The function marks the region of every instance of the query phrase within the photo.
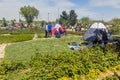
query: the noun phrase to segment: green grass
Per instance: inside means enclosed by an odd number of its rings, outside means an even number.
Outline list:
[[[80,80],[81,75],[84,75],[86,79],[87,80],[95,80],[99,74],[100,72],[104,72],[107,69],[111,69],[111,68],[116,66],[116,65],[120,64],[120,57],[119,59],[120,51],[119,52],[120,48],[119,44],[118,46],[107,47],[102,48],[96,45],[95,47],[91,48],[85,49],[79,52],[77,51],[70,50],[67,46],[68,43],[71,42],[81,42],[80,36],[70,35],[66,36],[68,37],[63,37],[58,39],[56,38],[44,38],[37,40],[32,41],[20,42],[7,46],[5,52],[5,59],[0,65],[0,79],[5,80],[5,79],[9,79],[16,80],[16,79],[21,80],[56,80],[59,78],[66,77],[71,78],[74,80]]]
[[[61,38],[57,39],[55,38],[47,39],[43,39],[32,41],[25,42],[21,42],[14,44],[11,45],[6,47],[5,52],[5,59],[12,60],[27,62],[29,62],[30,58],[37,52],[42,53],[48,53],[52,54],[53,53],[57,53],[55,54],[67,51],[69,51],[69,52],[73,50],[70,50],[67,46],[68,43],[71,42],[79,42],[81,41],[80,37],[76,37],[72,36],[68,38],[63,37],[65,38]]]
[[[41,34],[43,36],[45,35],[42,33],[38,33],[38,35],[40,39],[38,40],[30,41],[18,42],[14,44],[7,46],[5,50],[5,60],[2,61],[0,65],[0,80],[4,80],[8,79],[15,80],[55,80],[62,77],[69,77],[73,79],[74,80],[80,80],[80,75],[87,75],[86,78],[92,78],[91,80],[92,80],[97,77],[98,73],[115,66],[119,64],[120,64],[120,57],[119,59],[120,51],[120,44],[118,47],[114,47],[114,46],[110,48],[110,47],[101,48],[97,46],[92,48],[86,49],[82,51],[79,52],[71,50],[67,47],[67,44],[71,42],[80,42],[82,41],[80,37],[81,36],[77,36],[70,34],[69,33],[67,37],[58,38],[60,39],[55,38],[41,38]],[[20,33],[15,33],[11,35],[17,36]],[[5,39],[9,41],[10,38],[7,38]],[[18,38],[16,39],[15,37],[15,40],[19,40]],[[29,32],[28,36],[30,34]],[[32,32],[31,35],[33,35]]]
[[[32,40],[34,36],[34,34],[1,34],[0,37],[0,44],[5,43],[19,42],[24,41]],[[38,36],[38,38],[40,38],[44,37],[44,34],[42,32],[41,34],[37,34]]]
[[[25,34],[32,34],[37,33],[41,33],[45,32],[41,29],[39,29],[36,27],[32,28],[24,28],[20,29],[22,28],[17,28],[13,30],[9,30],[8,28],[4,29],[0,29],[0,34],[22,34],[20,33]]]
[[[30,40],[34,37],[33,36],[32,34],[18,34],[16,35],[0,35],[0,44],[5,43],[18,42]]]

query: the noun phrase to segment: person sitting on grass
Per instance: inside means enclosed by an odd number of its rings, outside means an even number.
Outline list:
[[[107,44],[108,40],[108,38],[107,33],[105,29],[101,29],[103,30],[100,30],[100,34],[102,35],[102,40],[105,45]]]
[[[108,38],[106,30],[102,29],[99,31],[98,38],[98,42],[100,45],[101,46],[106,45],[108,41]]]

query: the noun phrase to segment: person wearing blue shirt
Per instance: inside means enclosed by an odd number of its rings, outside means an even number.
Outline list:
[[[48,37],[51,37],[52,25],[50,24],[49,23],[47,29],[48,27]]]

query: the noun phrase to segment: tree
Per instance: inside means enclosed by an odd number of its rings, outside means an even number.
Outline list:
[[[88,28],[90,23],[90,21],[89,17],[84,17],[80,19],[80,22],[84,25],[86,25],[85,28]]]
[[[71,10],[69,13],[69,22],[71,26],[74,26],[76,24],[77,20],[77,15],[74,10]]]
[[[4,23],[3,22],[3,20],[0,20],[0,24]]]
[[[13,26],[15,26],[15,20],[11,20],[12,27]]]
[[[81,19],[81,23],[84,24],[89,24],[89,18],[88,17],[84,17],[82,18]]]
[[[41,20],[41,26],[44,27],[44,26],[46,23],[47,22],[43,20],[42,22]]]
[[[2,19],[3,23],[3,26],[6,27],[7,26],[7,22],[5,18],[3,16],[3,21]]]
[[[26,20],[29,26],[30,24],[31,23],[32,23],[35,17],[36,18],[37,18],[39,14],[39,11],[34,7],[29,6],[25,6],[20,8],[20,13]]]
[[[68,24],[68,20],[69,18],[67,13],[65,12],[67,11],[63,11],[61,15],[60,16],[60,23],[63,24],[67,25]]]
[[[115,18],[113,19],[112,19],[110,23],[112,23],[113,26],[110,28],[110,31],[113,33],[117,33],[115,34],[120,33],[120,19],[119,18]]]

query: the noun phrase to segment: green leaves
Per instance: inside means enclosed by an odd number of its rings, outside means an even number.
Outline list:
[[[25,7],[21,7],[20,9],[20,13],[23,17],[24,15],[24,17],[28,23],[29,25],[32,21],[33,23],[34,18],[37,18],[39,14],[39,12],[35,7],[27,6],[23,6]]]
[[[0,68],[1,74],[7,75],[11,76],[10,75],[14,76],[16,75],[11,73],[15,73],[18,74],[21,76],[25,75],[23,76],[25,77],[19,77],[18,75],[16,79],[25,80],[56,80],[59,78],[65,77],[69,79],[78,80],[80,79],[81,75],[86,75],[86,79],[88,78],[94,80],[94,78],[98,78],[97,77],[100,73],[101,72],[111,68],[119,64],[120,64],[119,52],[115,50],[120,46],[116,46],[113,48],[107,46],[103,48],[100,47],[96,45],[95,47],[86,49],[79,52],[70,50],[67,47],[66,49],[66,44],[69,42],[74,41],[78,41],[80,40],[76,37],[73,38],[73,36],[70,38],[51,39],[50,39],[27,42],[23,42],[12,45],[7,47],[6,49],[11,50],[11,54],[10,51],[7,51],[6,58],[7,56],[9,60],[11,59],[15,60],[16,63],[13,62],[7,63],[6,62],[4,66],[0,65]],[[26,71],[25,67],[27,67],[28,72],[23,73],[23,71]],[[22,60],[26,61],[27,63],[23,65],[22,65],[23,63]],[[20,64],[19,65],[18,61],[21,61],[22,63]],[[119,70],[119,67],[117,67],[116,70]],[[4,78],[7,79],[9,79],[9,77]],[[7,67],[7,71],[6,68],[3,67]],[[14,79],[12,78],[12,80],[16,80]],[[48,45],[49,43],[49,47]],[[10,57],[12,58],[9,58]],[[23,58],[25,59],[22,59]],[[19,66],[21,67],[18,67]],[[8,73],[5,73],[6,72]]]
[[[114,34],[120,34],[120,19],[119,18],[115,18],[111,20],[112,26],[111,28],[110,26],[110,32]]]
[[[73,26],[76,24],[77,20],[77,15],[74,10],[71,10],[69,13],[69,17],[70,25]]]
[[[33,38],[33,35],[29,34],[19,34],[17,35],[12,35],[4,36],[0,36],[0,44],[3,43],[18,42],[30,40]]]
[[[74,79],[75,76],[86,74],[88,78],[93,79],[97,78],[97,76],[101,73],[99,72],[106,70],[104,69],[111,68],[113,66],[118,65],[116,64],[120,63],[119,58],[117,58],[118,54],[117,53],[113,53],[109,52],[109,49],[106,49],[106,53],[103,52],[103,48],[102,50],[101,48],[96,46],[95,48],[92,48],[88,50],[86,50],[82,52],[66,52],[55,54],[50,54],[44,53],[40,54],[40,53],[35,55],[33,59],[32,60],[32,66],[34,67],[32,67],[35,71],[39,72],[37,74],[35,73],[37,76],[41,76],[40,79],[50,79],[55,80],[61,77],[65,77],[64,76]],[[112,51],[111,49],[110,51]],[[36,70],[35,68],[36,66]],[[42,75],[44,75],[43,77]]]
[[[77,15],[74,10],[71,10],[68,15],[65,10],[64,12],[63,10],[62,15],[60,15],[60,23],[66,25],[70,26],[67,24],[71,24],[69,25],[74,26],[76,24],[77,20]]]

